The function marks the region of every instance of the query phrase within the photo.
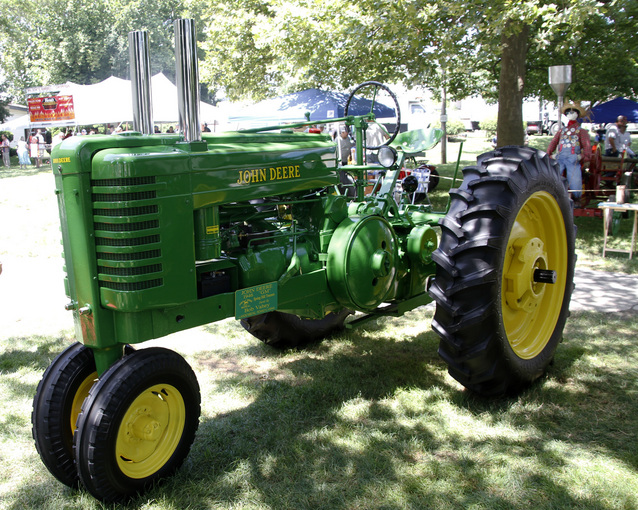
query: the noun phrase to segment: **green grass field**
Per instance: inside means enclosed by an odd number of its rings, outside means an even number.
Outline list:
[[[635,312],[603,314],[592,311],[573,313],[548,374],[516,398],[485,400],[474,397],[447,375],[446,367],[437,354],[438,340],[430,327],[433,305],[414,310],[399,318],[379,320],[300,351],[279,352],[258,342],[232,320],[183,332],[151,343],[181,351],[196,372],[202,392],[202,416],[192,451],[178,474],[127,505],[132,509],[388,510],[393,509],[558,509],[609,510],[638,508],[638,323]],[[64,307],[58,221],[51,173],[30,170],[0,179],[0,259],[4,264],[0,283],[0,509],[108,509],[84,491],[71,490],[55,480],[40,461],[31,438],[31,402],[42,373],[54,357],[73,341],[73,322]],[[615,272],[637,272],[637,265],[622,255],[601,259],[602,223],[578,222],[578,264]],[[454,164],[440,165],[442,175],[451,177]],[[471,165],[474,148],[462,160]]]

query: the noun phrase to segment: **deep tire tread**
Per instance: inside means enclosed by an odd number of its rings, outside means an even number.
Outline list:
[[[560,176],[556,163],[543,152],[528,148],[505,147],[477,157],[478,165],[463,169],[464,180],[457,190],[452,190],[449,212],[440,222],[441,236],[439,247],[431,256],[437,265],[437,273],[429,291],[437,306],[432,326],[440,338],[439,354],[448,365],[449,374],[472,391],[482,395],[490,396],[517,391],[540,376],[551,361],[567,317],[575,264],[573,222],[565,179]],[[565,223],[568,250],[567,279],[561,312],[551,339],[543,351],[531,360],[522,360],[515,355],[509,345],[502,321],[500,290],[502,265],[511,227],[518,211],[526,199],[536,191],[545,191],[554,197],[561,211],[561,217],[555,219]]]

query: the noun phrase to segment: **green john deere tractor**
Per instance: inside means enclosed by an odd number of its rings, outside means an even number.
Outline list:
[[[121,501],[174,472],[185,459],[194,440],[200,413],[200,391],[194,372],[179,354],[164,348],[133,348],[139,343],[226,318],[236,317],[250,334],[275,347],[286,348],[321,339],[344,327],[388,315],[396,316],[435,300],[434,330],[441,336],[439,352],[453,377],[478,395],[497,395],[516,392],[542,375],[552,360],[568,315],[575,261],[572,207],[557,167],[544,153],[529,148],[505,147],[478,157],[477,165],[464,169],[462,182],[451,190],[448,211],[440,213],[412,198],[427,188],[427,173],[398,179],[406,157],[437,144],[440,131],[399,133],[400,115],[394,96],[380,83],[367,82],[354,90],[386,91],[395,103],[397,124],[383,145],[371,148],[366,136],[375,114],[351,115],[348,101],[343,118],[325,120],[347,125],[356,140],[356,162],[338,168],[335,142],[327,135],[294,131],[303,124],[236,132],[200,133],[197,109],[199,102],[194,30],[191,20],[175,21],[181,134],[153,134],[148,84],[149,66],[145,32],[133,32],[130,36],[136,131],[110,136],[71,137],[53,149],[52,156],[65,256],[67,307],[74,315],[77,342],[59,355],[46,370],[35,395],[32,421],[35,444],[45,465],[56,478],[72,488],[81,485],[102,501]],[[375,153],[379,164],[364,164],[364,153]]]

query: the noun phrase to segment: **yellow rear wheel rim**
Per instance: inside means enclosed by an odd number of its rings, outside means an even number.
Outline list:
[[[542,191],[533,194],[524,204],[517,215],[508,240],[503,269],[501,300],[504,327],[510,345],[516,355],[523,359],[532,359],[540,354],[549,341],[555,329],[564,299],[569,259],[565,226],[560,208],[553,196],[546,192]],[[554,284],[539,283],[534,281],[534,273],[535,269],[552,270],[556,272],[556,280]]]
[[[169,460],[175,451],[183,434],[186,414],[184,400],[181,394],[175,387],[165,384],[159,384],[148,388],[137,397],[129,407],[124,415],[118,431],[116,442],[116,457],[118,466],[124,475],[136,479],[141,479],[152,475],[161,469]]]

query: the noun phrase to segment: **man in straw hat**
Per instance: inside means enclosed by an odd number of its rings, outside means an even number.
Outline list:
[[[591,146],[589,133],[580,127],[577,119],[584,117],[586,112],[580,103],[570,102],[564,105],[561,112],[568,119],[568,123],[556,134],[549,144],[547,152],[550,156],[558,148],[556,159],[562,172],[566,174],[571,195],[576,205],[580,205],[580,201],[582,186],[581,161],[587,164],[591,159]]]

